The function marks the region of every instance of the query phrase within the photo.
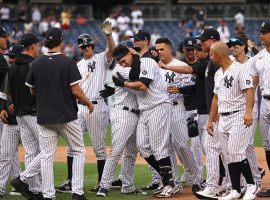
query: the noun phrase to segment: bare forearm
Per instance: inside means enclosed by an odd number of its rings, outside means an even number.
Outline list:
[[[254,102],[254,92],[252,88],[248,89],[245,90],[246,96],[246,113],[248,114],[252,114],[253,110]]]
[[[112,60],[113,56],[113,51],[115,48],[115,43],[113,39],[112,35],[108,35],[107,37],[106,35],[107,45],[106,53],[107,61],[111,62],[110,61]]]
[[[209,115],[209,120],[207,121],[213,122],[216,117],[218,113],[218,99],[216,95],[213,97],[213,98],[211,106],[210,114]]]
[[[147,88],[141,81],[129,82],[125,81],[124,84],[124,86],[130,89],[134,89],[133,90],[145,92],[147,89]]]
[[[36,96],[37,95],[36,88],[35,87],[31,87],[30,90],[31,95]]]
[[[86,105],[92,104],[91,103],[91,102],[85,95],[83,91],[80,86],[76,86],[72,88],[72,94],[73,94],[75,98],[79,100],[81,104]]]
[[[193,71],[192,67],[188,66],[167,66],[167,69],[173,71],[177,73],[188,74],[192,74],[193,72]]]

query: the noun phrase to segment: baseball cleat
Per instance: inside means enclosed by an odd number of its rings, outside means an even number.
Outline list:
[[[195,196],[196,192],[199,192],[201,189],[202,188],[198,185],[197,184],[193,184],[192,187],[192,192]]]
[[[241,195],[241,193],[239,193],[235,190],[231,190],[230,193],[229,193],[226,195],[222,197],[218,198],[218,200],[232,200],[239,199]]]
[[[258,189],[257,185],[255,184],[247,184],[247,187],[246,192],[243,198],[243,200],[252,200],[256,198],[257,189]]]
[[[72,196],[72,200],[87,200],[87,198],[83,195],[79,195],[75,193],[73,193]]]
[[[71,182],[68,178],[65,182],[64,180],[64,183],[58,187],[55,187],[55,189],[57,192],[64,193],[71,193],[72,191]]]
[[[261,191],[257,193],[257,196],[260,197],[270,197],[270,188],[269,188],[265,191]]]
[[[179,187],[175,186],[173,187],[169,185],[165,185],[167,186],[164,186],[162,191],[160,193],[156,194],[156,197],[161,198],[166,198],[170,197],[174,194],[175,194],[180,190]]]
[[[25,183],[20,180],[20,177],[18,177],[11,180],[11,185],[18,191],[26,198],[29,199],[33,199],[33,195],[34,195],[29,189],[29,185]]]
[[[21,196],[21,193],[14,188],[12,186],[12,189],[10,193],[11,196]]]
[[[258,169],[259,169],[261,176],[261,180],[265,175],[265,169],[259,167]]]
[[[100,188],[98,192],[97,191],[97,196],[100,197],[104,197],[108,196],[109,190],[108,190],[104,188]]]
[[[159,183],[159,187],[153,191],[154,194],[158,194],[162,192],[164,188],[162,181]]]
[[[122,182],[119,178],[118,180],[113,181],[111,187],[113,189],[117,189],[122,187]]]
[[[203,190],[195,193],[195,196],[199,199],[203,199],[214,200],[218,200],[219,196],[215,191],[211,190],[211,188],[207,187]]]
[[[95,187],[91,189],[88,190],[88,192],[98,193],[97,192],[99,191],[100,187],[99,181],[98,183],[96,183]]]

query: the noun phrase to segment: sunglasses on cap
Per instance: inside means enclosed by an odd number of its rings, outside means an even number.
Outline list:
[[[233,43],[238,42],[242,42],[238,39],[233,37],[232,39],[231,37],[229,41],[231,42],[235,42]]]

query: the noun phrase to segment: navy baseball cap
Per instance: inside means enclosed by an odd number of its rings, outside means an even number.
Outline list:
[[[261,28],[259,29],[261,33],[266,33],[270,32],[270,21],[266,21],[261,24]]]
[[[0,37],[7,37],[5,36],[9,35],[5,28],[2,26],[0,26]]]
[[[62,40],[63,38],[63,33],[61,29],[60,28],[52,27],[54,28],[50,28],[45,34],[45,39],[48,40]]]
[[[218,31],[212,28],[207,28],[209,29],[204,29],[202,33],[201,34],[200,38],[201,42],[202,42],[206,41],[210,39],[214,39],[218,41],[220,40],[220,35]]]
[[[188,37],[184,39],[183,44],[183,48],[188,49],[195,49],[197,47],[196,44],[196,39],[192,37]]]
[[[148,32],[144,30],[137,30],[139,31],[135,32],[134,36],[130,36],[130,38],[135,38],[133,39],[139,41],[142,40],[146,40],[150,41],[150,36],[149,32]]]
[[[25,34],[21,37],[20,44],[24,47],[26,47],[36,43],[39,43],[41,41],[38,37],[31,33],[27,33]]]
[[[23,46],[21,45],[13,45],[15,46],[11,46],[8,51],[8,53],[4,53],[4,55],[10,56],[14,56],[14,57],[20,54],[21,54],[21,53],[23,50]]]
[[[242,46],[247,44],[247,40],[245,38],[236,36],[237,37],[233,37],[228,40],[230,41],[225,44],[227,44],[229,48],[235,45],[239,45]]]

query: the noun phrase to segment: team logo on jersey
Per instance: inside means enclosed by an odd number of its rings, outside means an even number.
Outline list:
[[[96,62],[94,60],[91,64],[90,61],[87,67],[88,67],[88,73],[90,69],[92,73],[94,71]]]
[[[147,73],[146,69],[145,71],[144,69],[142,72],[142,75],[146,75]]]
[[[171,75],[170,75],[168,71],[165,75],[166,79],[166,82],[171,83],[175,82],[174,81],[175,75],[176,75],[173,71]]]
[[[231,76],[228,80],[228,78],[227,74],[224,80],[224,86],[228,88],[232,87],[232,81],[235,79]]]
[[[246,80],[246,84],[249,85],[251,84],[251,81],[250,80]]]

